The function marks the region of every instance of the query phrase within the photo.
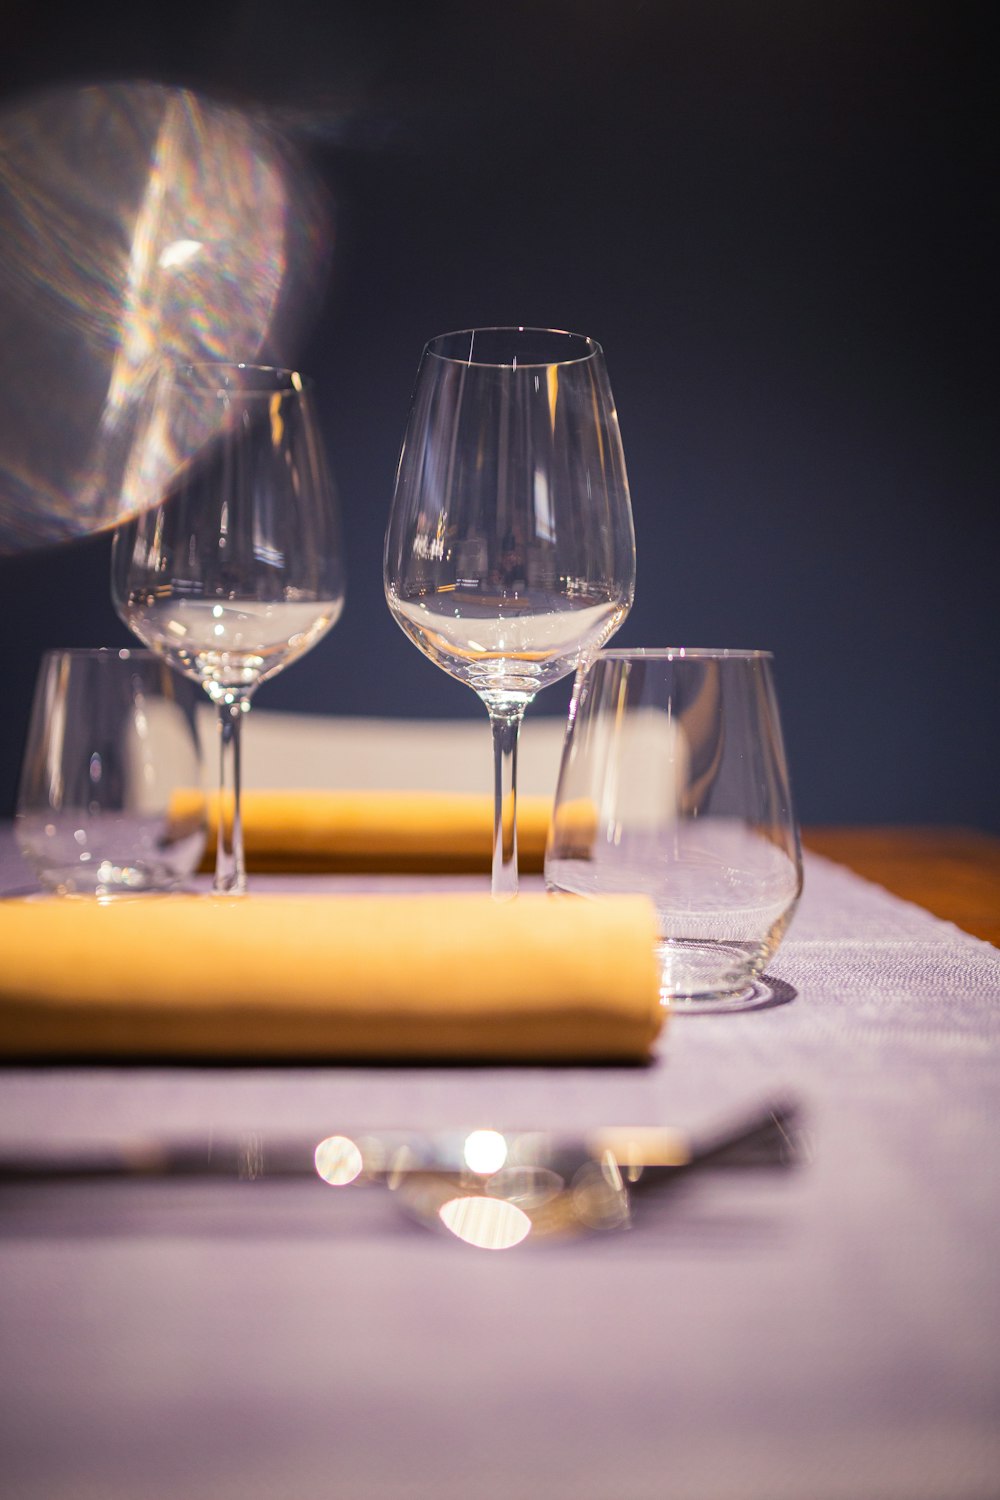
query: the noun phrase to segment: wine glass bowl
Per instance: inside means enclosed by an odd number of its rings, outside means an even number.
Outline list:
[[[240,893],[246,885],[239,803],[239,725],[258,686],[312,648],[339,618],[345,597],[338,509],[307,383],[297,372],[258,366],[218,364],[163,369],[151,386],[135,469],[155,473],[174,464],[166,493],[116,533],[112,564],[112,595],[119,614],[139,639],[183,673],[199,682],[219,709],[221,804],[233,800],[231,824],[220,804],[215,889]]]
[[[430,340],[420,364],[397,473],[385,547],[385,589],[388,606],[403,631],[436,665],[473,689],[485,703],[494,727],[496,808],[493,889],[499,897],[516,891],[516,742],[522,713],[541,689],[574,672],[582,657],[608,641],[627,615],[634,594],[635,546],[629,490],[618,423],[601,347],[590,337],[548,329],[498,328],[459,331]]]

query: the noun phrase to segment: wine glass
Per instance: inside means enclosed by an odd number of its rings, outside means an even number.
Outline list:
[[[169,460],[173,478],[158,502],[118,529],[112,552],[112,595],[119,614],[134,633],[175,668],[200,683],[219,711],[220,799],[214,890],[239,894],[247,889],[240,798],[240,726],[257,686],[312,648],[339,618],[345,597],[338,508],[306,380],[295,371],[242,364],[204,364],[163,369],[152,384],[132,470],[158,475]]]
[[[61,894],[92,895],[102,902],[121,895],[182,889],[198,867],[205,845],[205,803],[201,791],[200,749],[196,718],[200,690],[153,653],[141,650],[71,648],[46,651],[40,662],[17,798],[16,832],[21,851],[44,888]]]
[[[517,894],[516,749],[523,713],[540,689],[574,672],[581,658],[607,641],[626,617],[634,595],[635,541],[622,444],[601,346],[591,338],[560,331],[519,327],[466,330],[435,337],[423,351],[401,454],[385,545],[384,580],[388,606],[404,632],[435,664],[473,689],[487,706],[492,726],[495,778],[492,890],[497,899]]]

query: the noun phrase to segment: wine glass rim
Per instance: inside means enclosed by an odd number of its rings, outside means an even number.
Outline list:
[[[445,363],[464,366],[500,369],[516,369],[543,368],[582,363],[602,355],[604,350],[598,341],[589,336],[562,329],[527,325],[492,325],[456,329],[435,336],[425,344],[425,353]],[[565,359],[541,360],[536,358],[520,362],[515,358],[505,361],[472,358],[472,348],[476,335],[487,335],[497,334],[535,336],[542,336],[571,341],[573,345],[583,346],[582,352],[569,354]],[[470,343],[469,358],[442,353],[436,346],[443,345],[446,341],[468,336]]]
[[[258,387],[239,385],[239,394],[249,397],[260,396],[272,397],[276,394],[292,393],[299,394],[312,389],[313,383],[310,377],[290,367],[273,364],[231,360],[175,360],[167,363],[165,367],[174,377],[185,376],[207,378],[216,373],[237,371],[259,377],[270,377],[270,384],[262,380]]]
[[[771,650],[747,648],[673,647],[645,648],[641,647],[627,648],[603,648],[591,659],[591,663],[603,659],[620,661],[634,659],[638,660],[669,661],[692,659],[720,661],[731,660],[774,660]]]

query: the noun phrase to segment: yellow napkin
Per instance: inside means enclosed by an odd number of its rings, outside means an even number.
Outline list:
[[[492,851],[493,801],[490,796],[422,791],[247,790],[241,798],[248,869],[266,872],[319,872],[468,873],[489,870]],[[551,809],[549,798],[526,796],[517,799],[519,868],[527,874],[542,871]],[[208,869],[213,861],[218,798],[210,799],[207,853]],[[188,810],[185,799],[199,794],[178,793],[172,805],[172,817],[182,819]]]
[[[538,894],[499,904],[485,893],[403,896],[124,897],[110,903],[59,898],[0,901],[0,1056],[526,1060],[626,1062],[645,1059],[661,1026],[654,909],[643,897],[617,896],[591,901]]]
[[[591,798],[577,798],[558,803],[552,815],[552,840],[551,851],[555,858],[584,860],[593,858],[600,825],[598,805]]]

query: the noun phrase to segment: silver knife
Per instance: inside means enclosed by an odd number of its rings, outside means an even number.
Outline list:
[[[543,1168],[568,1176],[585,1163],[612,1164],[629,1183],[659,1179],[694,1166],[787,1166],[799,1158],[799,1106],[791,1099],[767,1101],[702,1133],[663,1126],[610,1126],[570,1135],[525,1129],[476,1128],[423,1134],[406,1130],[338,1130],[320,1140],[304,1136],[284,1138],[253,1132],[221,1138],[125,1138],[108,1143],[61,1140],[0,1147],[0,1184],[135,1178],[199,1178],[262,1181],[294,1178],[321,1180],[333,1186],[393,1182],[420,1173],[448,1173],[485,1181],[503,1168]]]

